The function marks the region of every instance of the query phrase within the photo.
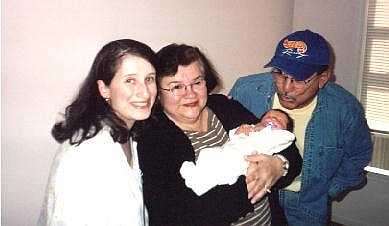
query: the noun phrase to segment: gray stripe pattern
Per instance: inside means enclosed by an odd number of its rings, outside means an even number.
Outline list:
[[[219,120],[214,113],[210,110],[209,109],[208,120],[208,131],[204,132],[202,132],[184,131],[190,140],[194,149],[195,153],[196,161],[197,159],[199,154],[202,149],[207,148],[221,146],[228,141],[228,135]]]
[[[233,226],[270,226],[271,224],[271,216],[269,204],[267,195],[263,198],[254,205],[254,211],[241,218],[237,221],[231,224]]]

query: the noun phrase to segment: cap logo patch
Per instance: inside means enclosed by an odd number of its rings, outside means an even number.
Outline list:
[[[283,47],[285,48],[282,52],[282,54],[287,54],[285,55],[291,56],[295,55],[296,60],[297,59],[303,57],[308,56],[307,54],[303,54],[307,51],[307,46],[305,42],[301,41],[291,41],[287,39],[286,38],[283,42]]]

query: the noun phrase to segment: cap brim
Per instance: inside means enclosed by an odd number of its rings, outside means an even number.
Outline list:
[[[327,66],[328,65],[318,65],[304,64],[300,62],[293,60],[286,59],[279,57],[273,57],[269,63],[268,63],[264,66],[265,68],[270,67],[274,67],[279,69],[291,76],[296,80],[300,81],[305,80],[312,76],[313,74],[317,72],[318,73],[323,71]]]

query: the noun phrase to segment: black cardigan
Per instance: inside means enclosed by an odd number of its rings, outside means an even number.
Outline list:
[[[199,198],[190,188],[186,187],[184,180],[178,171],[184,161],[194,161],[195,157],[193,148],[190,141],[184,133],[157,107],[149,121],[150,127],[144,130],[141,136],[137,138],[137,146],[140,168],[143,174],[143,190],[145,203],[149,213],[150,226],[159,225],[228,225],[249,212],[253,211],[253,206],[247,198],[247,190],[244,176],[240,176],[236,184],[216,186]],[[232,129],[242,124],[254,124],[259,120],[239,103],[222,95],[209,95],[206,106],[214,112],[227,132]],[[290,161],[290,168],[288,174],[277,182],[276,186],[284,186],[289,183],[299,174],[301,167],[301,158],[296,147],[292,146],[280,153]]]

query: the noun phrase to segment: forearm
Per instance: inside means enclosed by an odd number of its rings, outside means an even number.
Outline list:
[[[145,184],[144,191],[145,202],[149,211],[149,217],[151,225],[155,224],[183,225],[208,225],[218,223],[230,223],[245,215],[247,212],[252,211],[252,207],[247,198],[247,192],[242,191],[245,187],[245,183],[241,177],[238,182],[231,186],[217,186],[202,196],[198,196],[189,189],[182,186],[174,186],[175,188],[167,187],[169,186],[155,188],[154,185]]]
[[[338,169],[335,174],[331,180],[329,191],[329,195],[333,198],[335,197],[344,191],[353,187],[357,186],[361,184],[365,178],[364,168],[369,162],[371,158],[371,145],[366,145],[363,149],[362,145],[358,152],[351,156],[346,152],[343,156]]]
[[[370,162],[373,148],[370,132],[366,121],[362,113],[347,117],[350,119],[344,126],[345,130],[343,132],[344,137],[343,146],[339,147],[338,152],[342,153],[338,169],[333,176],[330,185],[329,194],[332,198],[345,190],[358,185],[364,180],[364,167]]]
[[[184,179],[180,175],[179,170],[183,161],[175,149],[168,146],[164,152],[160,149],[155,149],[156,145],[152,144],[145,147],[145,145],[138,145],[140,163],[143,174],[143,186],[144,198],[149,214],[149,219],[152,226],[154,223],[158,225],[214,225],[214,223],[230,223],[252,210],[252,206],[247,197],[247,190],[243,177],[239,178],[238,182],[230,186],[217,186],[201,196],[196,195],[190,188],[186,187]]]

